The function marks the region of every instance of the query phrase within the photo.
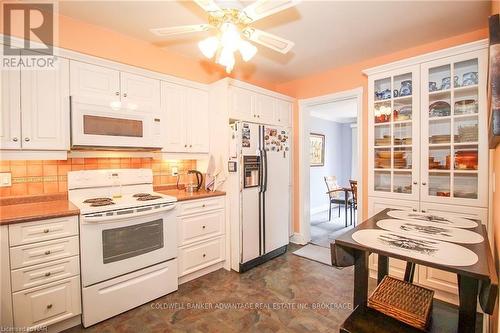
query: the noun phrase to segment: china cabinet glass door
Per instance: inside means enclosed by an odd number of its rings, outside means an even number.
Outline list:
[[[421,120],[422,131],[421,190],[421,201],[452,203],[469,205],[486,204],[487,190],[487,141],[485,96],[486,80],[486,67],[484,52],[474,52],[423,64],[421,70],[422,85]]]
[[[370,77],[369,88],[369,134],[370,146],[369,167],[369,194],[373,196],[380,196],[415,200],[419,197],[418,184],[418,170],[419,158],[418,154],[419,140],[419,130],[418,126],[419,114],[419,66],[414,66],[387,73]]]

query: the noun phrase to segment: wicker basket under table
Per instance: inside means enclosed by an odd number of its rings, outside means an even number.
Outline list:
[[[407,324],[422,330],[426,330],[430,321],[434,291],[388,276],[385,276],[381,282],[377,287],[368,300],[368,306],[378,311]]]

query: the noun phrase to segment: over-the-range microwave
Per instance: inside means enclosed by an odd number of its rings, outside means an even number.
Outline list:
[[[161,136],[161,119],[159,114],[137,110],[133,110],[126,108],[117,107],[98,101],[94,101],[84,100],[73,97],[71,99],[71,145],[72,149],[104,148],[121,149],[138,149],[158,150],[162,148]]]

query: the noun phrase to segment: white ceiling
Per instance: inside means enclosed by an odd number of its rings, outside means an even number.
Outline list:
[[[341,66],[455,35],[486,27],[491,8],[490,1],[311,1],[303,0],[299,5],[256,22],[253,26],[295,42],[295,47],[285,56],[260,46],[258,54],[245,67],[238,63],[234,71],[243,70],[252,75],[255,79],[270,80],[274,83],[280,83]],[[63,14],[123,33],[195,59],[204,59],[196,45],[208,32],[181,36],[167,40],[158,37],[149,32],[150,28],[202,23],[206,23],[206,15],[202,9],[190,1],[60,1],[58,10]],[[216,1],[222,7],[242,7],[250,2],[242,1]]]
[[[315,118],[342,123],[352,123],[357,121],[357,100],[354,98],[348,99],[327,103],[312,107],[310,110],[310,115]]]

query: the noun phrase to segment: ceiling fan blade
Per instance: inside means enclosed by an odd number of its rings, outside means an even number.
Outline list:
[[[212,0],[194,0],[194,2],[198,5],[204,10],[209,13],[217,12],[221,12],[222,11],[220,7]]]
[[[285,54],[290,51],[290,49],[294,46],[293,42],[272,34],[250,27],[243,30],[243,35],[247,37],[250,40],[254,42],[267,47],[283,54]]]
[[[301,0],[258,0],[248,6],[241,11],[242,18],[248,18],[252,22],[254,22],[268,16],[284,10],[297,5]]]
[[[198,24],[196,25],[189,25],[169,27],[160,28],[156,28],[150,29],[151,32],[159,36],[164,37],[168,37],[176,35],[190,33],[206,31],[214,27],[208,24]]]

